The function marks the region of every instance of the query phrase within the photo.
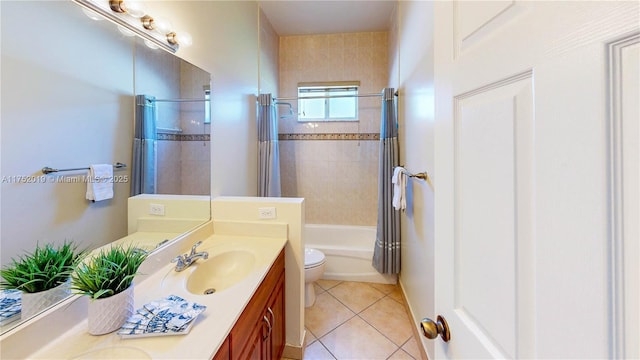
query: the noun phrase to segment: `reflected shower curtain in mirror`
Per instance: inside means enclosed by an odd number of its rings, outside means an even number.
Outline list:
[[[134,129],[133,152],[131,182],[131,196],[142,194],[156,194],[156,118],[155,97],[143,95],[136,95],[135,127]]]
[[[271,94],[260,94],[258,97],[258,112],[257,117],[258,125],[259,155],[258,160],[259,164],[258,181],[258,196],[263,197],[281,197],[280,173],[278,139],[278,125],[275,105]]]
[[[392,179],[394,168],[399,166],[398,135],[398,128],[395,96],[393,88],[385,88],[383,92],[379,149],[378,186],[378,215],[376,240],[372,265],[377,271],[384,274],[396,274],[400,272],[400,216],[399,211],[394,209],[392,204],[393,196],[393,188]]]

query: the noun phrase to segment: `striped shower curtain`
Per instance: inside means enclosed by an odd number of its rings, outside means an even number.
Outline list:
[[[400,272],[401,265],[400,252],[400,216],[399,211],[394,209],[392,204],[393,194],[393,188],[392,179],[394,168],[399,165],[397,107],[393,88],[385,88],[383,92],[379,152],[378,183],[378,215],[376,240],[372,265],[382,274],[396,274]]]
[[[157,151],[156,144],[156,118],[155,97],[143,95],[136,95],[136,106],[133,151],[131,183],[131,196],[142,194],[153,194],[157,192],[156,181],[156,155]]]
[[[263,197],[281,197],[280,173],[278,139],[278,125],[277,121],[276,108],[271,94],[260,94],[258,97],[258,115],[257,113],[259,150],[258,159],[259,164],[258,179],[258,196]]]

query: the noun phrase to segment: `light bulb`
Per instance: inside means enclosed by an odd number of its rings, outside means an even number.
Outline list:
[[[165,35],[171,32],[172,25],[169,21],[168,19],[161,17],[157,18],[154,18],[154,30],[163,35]]]
[[[93,20],[98,21],[103,20],[103,18],[95,12],[85,8],[82,9],[82,10],[86,16]]]
[[[176,36],[176,40],[179,45],[185,47],[191,46],[193,42],[192,36],[187,32],[178,32]]]
[[[138,18],[139,18],[143,17],[146,13],[144,6],[141,1],[135,0],[127,0],[124,4],[127,13],[133,17]]]
[[[135,36],[135,33],[132,31],[128,29],[121,25],[118,25],[117,27],[120,32],[121,33],[126,36],[133,37],[131,36]]]

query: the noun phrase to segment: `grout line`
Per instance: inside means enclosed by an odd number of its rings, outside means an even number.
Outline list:
[[[392,344],[396,346],[396,350],[391,354],[393,354],[402,348],[396,344],[393,340],[388,337],[377,328],[359,315],[377,303],[388,295],[385,295],[381,292],[383,296],[357,313],[356,313],[345,304],[332,294],[328,291],[327,291],[332,297],[342,304],[348,309],[353,312],[354,312],[355,316],[359,318],[385,338],[391,342]],[[328,332],[325,336],[327,335],[348,321],[354,318],[352,317],[339,325],[335,328]],[[376,290],[378,289],[373,288]],[[320,339],[317,340],[321,341]]]
[[[411,318],[402,287],[400,289],[403,303],[391,296],[392,291],[386,294],[382,291],[366,283],[369,286],[384,295],[357,313],[330,292],[329,290],[345,282],[341,281],[326,289],[319,285],[318,286],[331,296],[335,300],[341,304],[354,315],[332,328],[321,337],[316,336],[312,331],[307,328],[306,330],[310,332],[317,339],[313,342],[318,342],[336,359],[339,360],[325,345],[322,341],[322,338],[334,331],[341,326],[352,319],[357,316],[368,325],[372,327],[376,331],[391,342],[396,348],[394,352],[388,357],[391,357],[399,351],[402,351],[413,359],[416,359],[401,347],[406,344],[414,338],[419,344],[419,339],[416,339],[417,331],[411,325]],[[359,315],[386,297],[390,297],[397,305],[402,307],[405,312],[408,313],[409,321],[413,331],[411,336],[400,345],[397,345],[393,340],[388,337],[377,328]],[[306,345],[308,346],[314,343],[313,343]]]
[[[324,343],[323,343],[319,340],[318,340],[323,348],[335,359],[338,360],[337,356],[332,353],[325,345]]]
[[[397,350],[388,357],[387,356],[387,360],[394,356],[396,354],[401,351],[402,352],[406,355],[410,357],[412,359],[416,360],[412,355],[405,351],[401,348],[398,348]]]
[[[354,315],[350,317],[344,321],[338,324],[330,330],[323,335],[321,336],[323,337],[335,330],[343,324],[350,320],[358,314],[356,313],[329,292],[330,291],[326,291],[326,293],[332,297],[341,304]],[[316,336],[317,340],[320,341],[320,337],[318,337],[315,334],[313,335]]]

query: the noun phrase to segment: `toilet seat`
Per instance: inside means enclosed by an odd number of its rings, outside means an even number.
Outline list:
[[[305,269],[307,269],[323,265],[325,262],[325,254],[320,251],[316,249],[310,248],[305,248]]]

